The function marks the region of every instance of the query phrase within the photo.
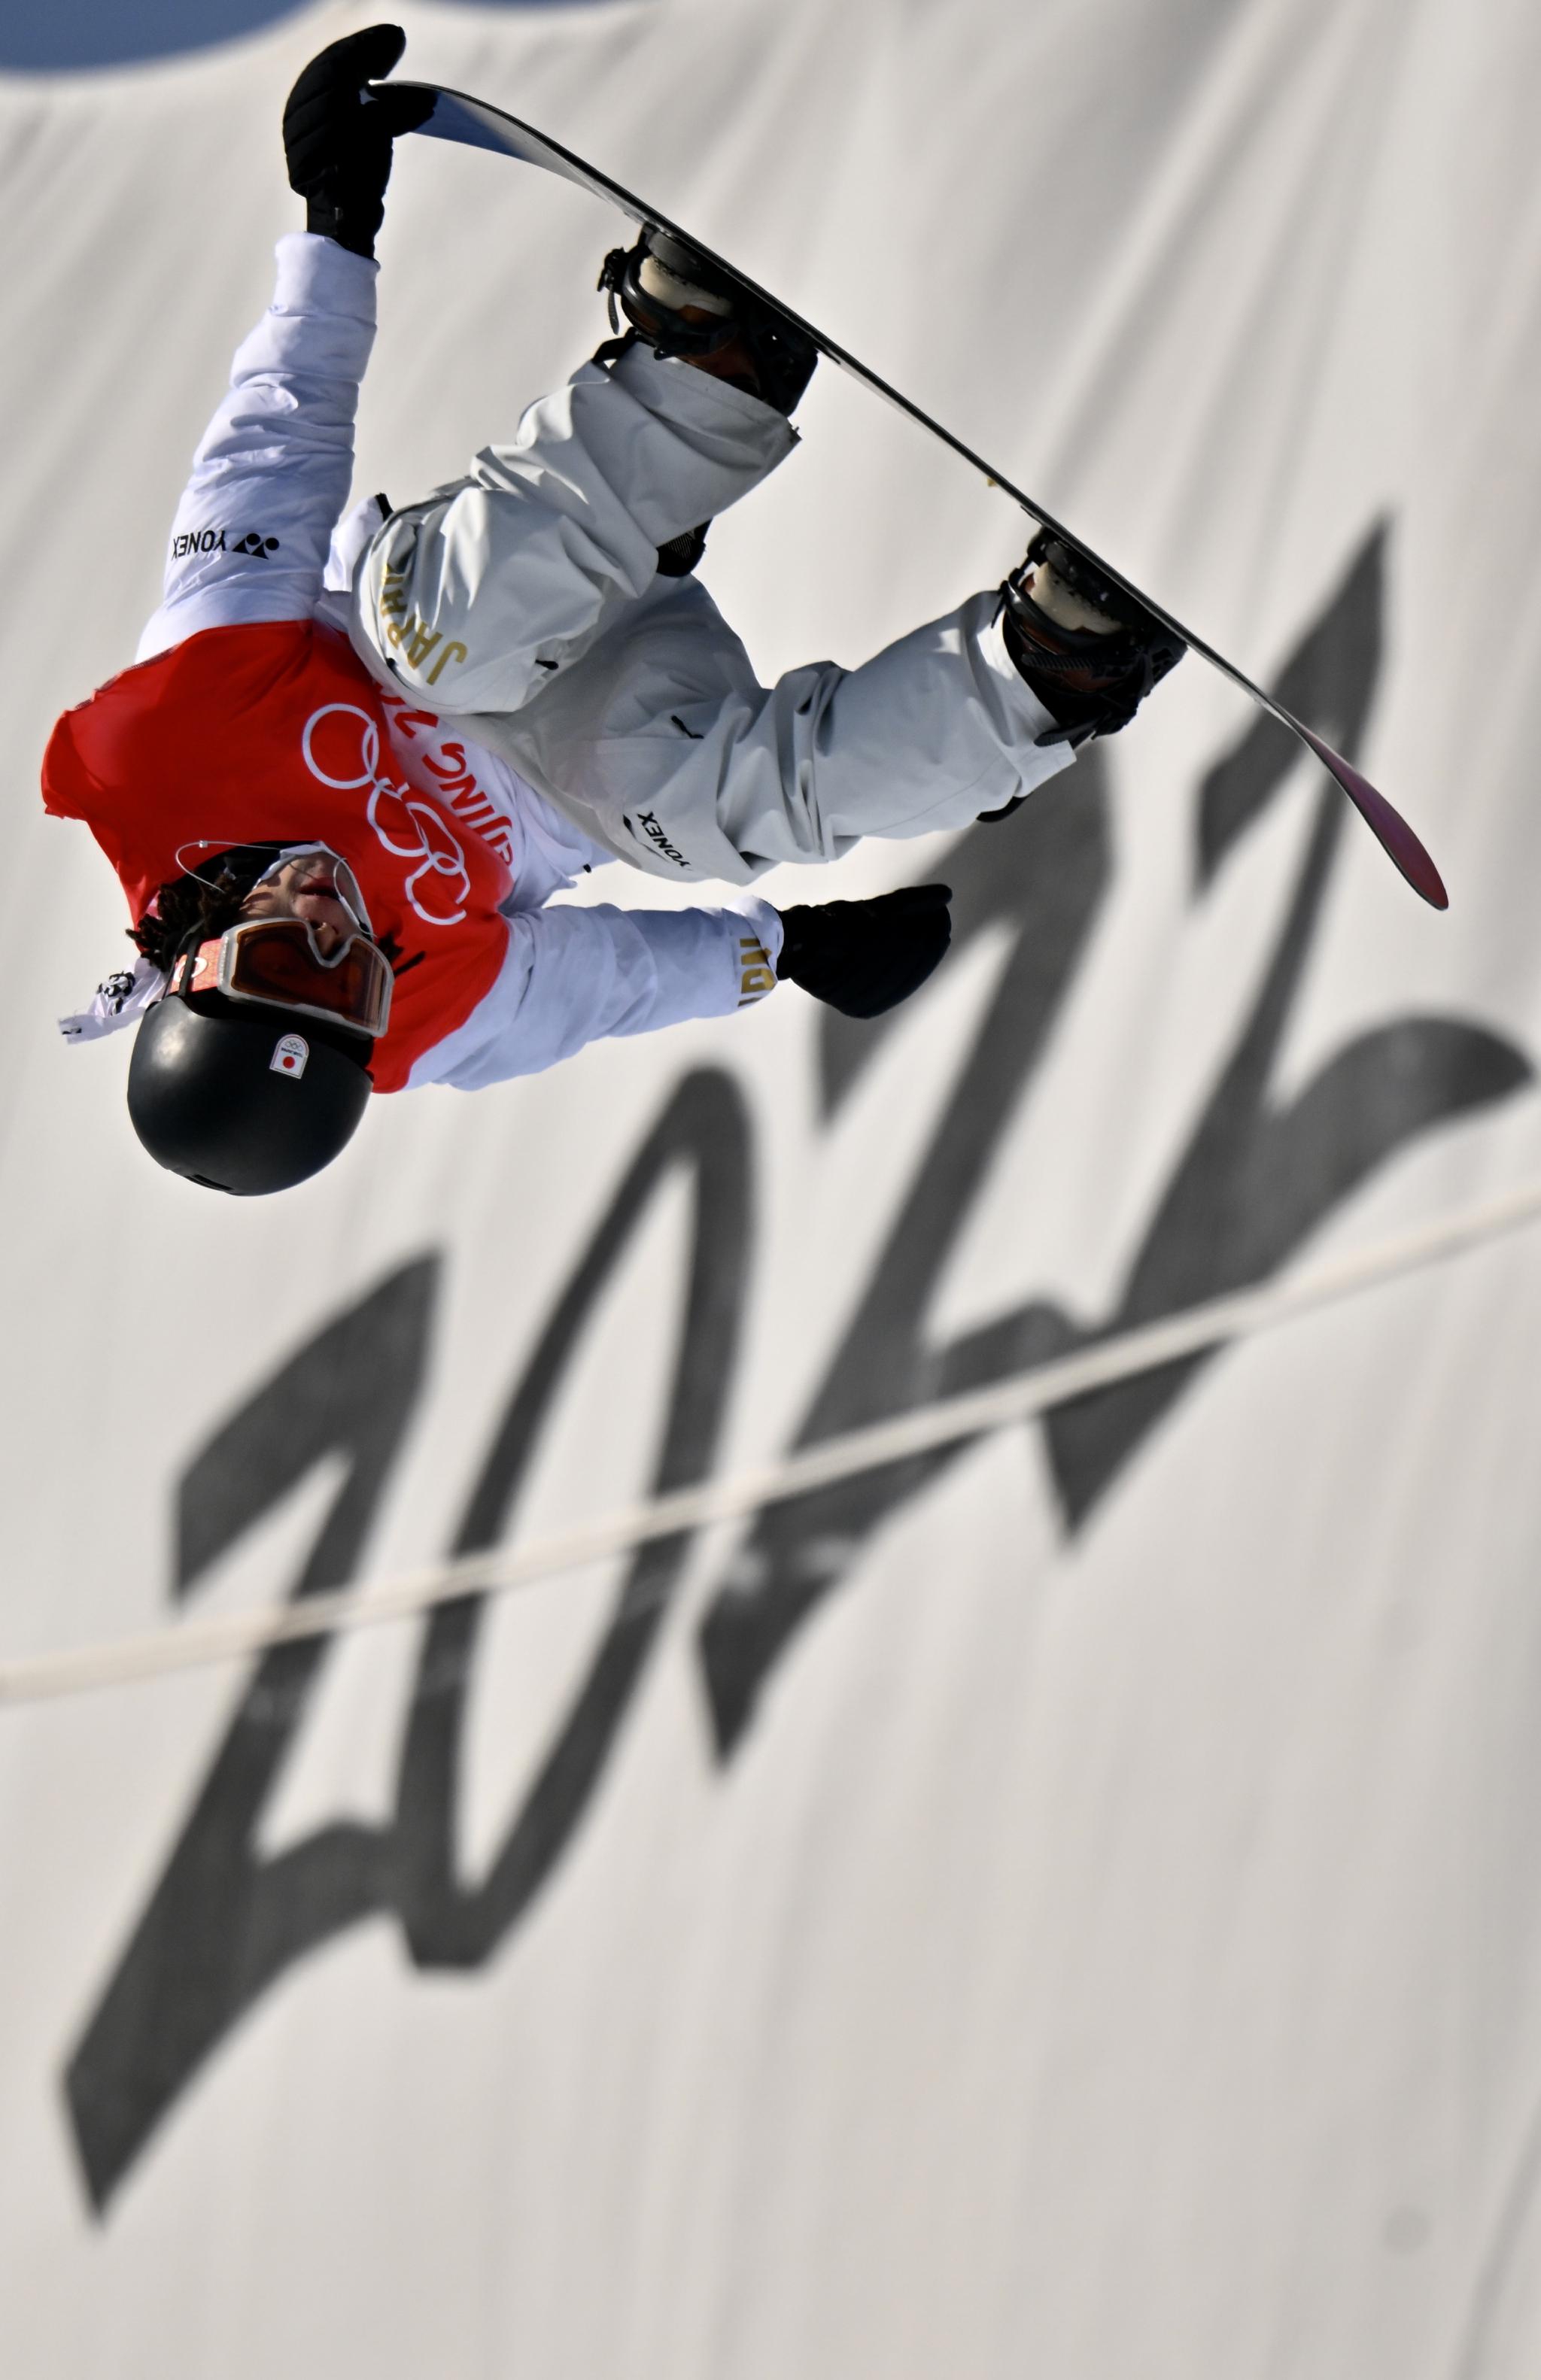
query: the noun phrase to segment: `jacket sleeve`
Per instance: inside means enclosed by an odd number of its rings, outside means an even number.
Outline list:
[[[309,619],[320,607],[331,536],[348,498],[353,466],[353,431],[359,390],[374,337],[376,265],[322,237],[292,233],[277,242],[277,279],[273,303],[234,357],[229,388],[202,439],[173,523],[162,604],[146,626],[136,656],[141,662],[206,628],[251,623]]]
[[[750,901],[740,910],[630,911],[606,905],[559,905],[510,917],[508,953],[496,983],[464,1025],[416,1062],[409,1087],[437,1083],[469,1090],[549,1068],[596,1038],[643,1033],[688,1019],[724,1014],[755,1003],[774,989],[783,930],[778,913],[764,902]]]

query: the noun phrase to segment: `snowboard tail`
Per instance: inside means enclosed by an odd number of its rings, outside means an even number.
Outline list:
[[[432,85],[391,82],[391,90],[417,90],[434,97],[433,113],[416,130],[422,135],[484,150],[543,168],[615,208],[642,229],[655,229],[684,243],[790,322],[826,358],[923,428],[1020,506],[1030,518],[1071,546],[1314,752],[1341,787],[1405,879],[1427,903],[1443,910],[1449,898],[1433,858],[1405,820],[1357,769],[1243,673],[1090,547],[1050,511],[857,358],[698,238],[569,150],[517,118],[466,94]]]

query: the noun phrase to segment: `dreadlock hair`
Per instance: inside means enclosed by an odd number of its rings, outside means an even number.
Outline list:
[[[160,885],[147,912],[128,931],[128,938],[153,966],[169,975],[178,954],[198,942],[219,936],[238,921],[247,894],[274,859],[280,845],[240,845],[214,856],[200,874],[184,873]]]

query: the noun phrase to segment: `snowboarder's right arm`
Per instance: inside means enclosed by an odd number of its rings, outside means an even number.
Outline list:
[[[497,981],[463,1025],[418,1060],[410,1077],[411,1087],[438,1083],[467,1091],[546,1070],[597,1038],[642,1034],[684,1021],[727,1014],[756,1002],[775,990],[783,932],[778,912],[763,901],[750,900],[736,909],[631,910],[605,905],[557,905],[509,917],[509,950]]]
[[[930,977],[950,944],[949,889],[931,883],[866,899],[779,910],[752,898],[730,909],[629,910],[604,905],[560,905],[509,917],[509,950],[497,981],[465,1023],[417,1062],[410,1079],[413,1087],[434,1082],[467,1090],[547,1069],[599,1038],[636,1036],[688,1020],[728,1014],[758,1003],[785,978],[847,1015],[872,1018],[906,999]]]

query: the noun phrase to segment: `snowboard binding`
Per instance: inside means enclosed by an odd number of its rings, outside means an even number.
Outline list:
[[[789,416],[804,392],[817,359],[816,346],[785,317],[725,271],[706,261],[682,242],[654,229],[647,229],[630,249],[615,249],[605,256],[597,286],[608,293],[611,327],[617,332],[623,313],[633,334],[661,357],[695,362]]]
[[[1058,723],[1039,743],[1079,742],[1118,732],[1131,720],[1144,698],[1186,651],[1184,641],[1066,541],[1047,530],[1038,531],[1022,563],[1002,586],[1004,638],[1014,666]]]

